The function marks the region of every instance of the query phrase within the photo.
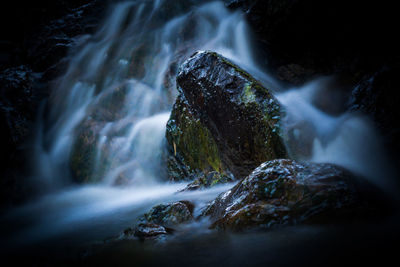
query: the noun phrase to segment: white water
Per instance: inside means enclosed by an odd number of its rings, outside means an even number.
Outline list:
[[[300,88],[293,88],[277,95],[278,100],[284,105],[287,114],[286,119],[286,131],[292,132],[291,141],[293,145],[290,150],[291,156],[298,159],[321,163],[332,163],[344,167],[356,174],[360,175],[384,190],[393,194],[396,187],[393,167],[383,148],[383,144],[381,138],[369,120],[360,114],[347,112],[337,115],[332,115],[318,108],[314,104],[316,98],[320,95],[322,90],[326,90],[326,79],[318,79],[307,84]],[[303,151],[294,148],[302,147]],[[329,93],[326,97],[330,98]]]
[[[36,167],[35,182],[44,193],[38,201],[15,211],[8,216],[7,220],[16,221],[23,217],[28,221],[28,226],[19,231],[15,240],[28,243],[50,238],[76,231],[91,236],[85,240],[101,239],[114,234],[133,223],[135,219],[154,204],[175,200],[187,199],[203,203],[227,189],[230,185],[195,193],[173,194],[185,184],[169,184],[162,181],[160,155],[170,110],[176,96],[175,77],[179,64],[196,50],[213,50],[231,59],[263,82],[273,87],[279,87],[277,83],[257,67],[248,33],[249,29],[242,14],[229,12],[220,1],[202,4],[198,1],[159,0],[155,1],[127,1],[112,5],[105,21],[95,34],[80,37],[69,56],[70,62],[68,69],[58,82],[49,101],[50,112],[48,122],[39,124],[34,158]],[[304,121],[312,129],[308,160],[337,163],[376,180],[376,176],[370,169],[382,170],[380,163],[364,154],[382,157],[373,130],[364,119],[347,114],[335,118],[314,107],[311,100],[321,84],[315,83],[281,93],[278,97],[287,110],[290,127]],[[97,178],[97,185],[72,186],[69,165],[72,149],[83,124],[89,125],[96,138],[91,176]],[[296,143],[306,146],[301,138]],[[114,187],[122,181],[124,186]]]

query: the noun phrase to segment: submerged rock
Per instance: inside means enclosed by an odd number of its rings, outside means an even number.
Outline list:
[[[344,170],[331,164],[299,163],[292,160],[285,160],[281,159],[263,163],[248,176],[230,190],[222,194],[203,210],[202,216],[210,216],[212,221],[212,228],[239,230],[254,228],[270,228],[276,225],[283,225],[304,222],[323,222],[327,220],[337,219],[341,216],[353,216],[364,215],[373,209],[374,205],[368,206],[363,197],[363,192],[369,188],[356,179]]]
[[[281,106],[272,94],[250,75],[223,57],[213,52],[197,52],[183,64],[177,77],[177,83],[180,94],[175,103],[168,123],[166,136],[169,144],[169,153],[167,161],[170,180],[181,180],[187,178],[196,173],[206,173],[214,171],[224,174],[232,174],[236,179],[247,175],[262,162],[273,159],[285,157],[287,153],[281,137]]]

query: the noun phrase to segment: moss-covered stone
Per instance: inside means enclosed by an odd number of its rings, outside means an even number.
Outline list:
[[[198,173],[206,174],[215,171],[225,175],[231,172],[236,179],[247,175],[262,162],[273,159],[286,157],[287,153],[281,135],[281,106],[272,94],[249,74],[225,58],[213,52],[199,52],[188,59],[181,67],[177,79],[177,83],[180,94],[173,108],[170,119],[167,124],[168,158],[167,162],[170,180],[177,180],[187,179]]]
[[[213,171],[222,172],[222,165],[217,144],[209,130],[203,125],[199,119],[195,118],[191,112],[187,103],[183,95],[180,95],[176,101],[170,119],[167,124],[167,142],[171,145],[170,150],[170,158],[168,163],[168,167],[170,172],[170,178],[173,180],[180,180],[187,177],[191,173],[201,170],[206,172]]]

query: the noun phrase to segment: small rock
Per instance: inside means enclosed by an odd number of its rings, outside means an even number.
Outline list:
[[[192,216],[194,206],[191,202],[187,201],[179,201],[173,203],[165,204],[161,204],[154,207],[147,213],[144,216],[143,221],[150,223],[162,225],[168,227],[170,227],[193,220],[193,214]]]
[[[142,240],[155,237],[161,235],[166,235],[171,231],[168,231],[165,227],[155,224],[150,223],[146,223],[144,224],[140,224],[135,228],[134,235],[135,236]]]

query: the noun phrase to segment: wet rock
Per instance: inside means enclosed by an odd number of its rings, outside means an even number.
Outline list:
[[[336,166],[328,164],[304,163],[281,159],[263,163],[248,176],[230,190],[222,194],[203,210],[203,216],[210,216],[213,223],[211,227],[220,229],[241,230],[253,228],[270,228],[277,225],[295,224],[305,222],[331,222],[341,217],[361,216],[370,212],[373,214],[376,210],[375,202],[367,204],[364,199],[363,192],[370,192],[370,188],[344,170]]]
[[[286,156],[286,151],[281,136],[281,108],[278,102],[267,89],[247,73],[223,57],[213,52],[197,52],[182,65],[177,78],[177,83],[180,94],[175,103],[169,120],[167,124],[168,156],[167,162],[170,180],[181,180],[187,178],[196,173],[206,173],[214,171],[224,174],[232,173],[236,179],[247,175],[262,162],[269,160]]]
[[[134,236],[138,237],[140,239],[146,239],[154,237],[161,235],[166,235],[171,231],[166,231],[168,230],[164,227],[156,224],[146,223],[148,224],[139,224],[136,228],[134,232]]]
[[[154,207],[147,213],[143,216],[142,220],[149,223],[158,224],[163,226],[170,227],[193,220],[193,212],[194,206],[191,202],[187,201],[180,201],[172,203],[166,204],[161,204]]]
[[[201,174],[200,177],[195,178],[195,180],[186,186],[182,191],[190,191],[209,188],[213,186],[230,182],[233,182],[234,180],[232,176],[225,175],[215,171],[213,171],[206,174]]]
[[[165,241],[168,236],[173,233],[173,229],[161,226],[161,225],[150,223],[140,223],[134,228],[128,228],[123,231],[118,237],[113,237],[105,242],[111,242],[123,240],[134,240],[138,238],[141,241],[151,241],[160,242]]]
[[[161,204],[154,207],[140,218],[138,224],[133,228],[128,228],[122,233],[118,239],[130,239],[134,236],[143,241],[146,240],[162,240],[172,233],[176,230],[172,227],[176,227],[180,224],[189,222],[193,220],[193,215],[194,205],[188,201],[180,201],[166,204]]]

